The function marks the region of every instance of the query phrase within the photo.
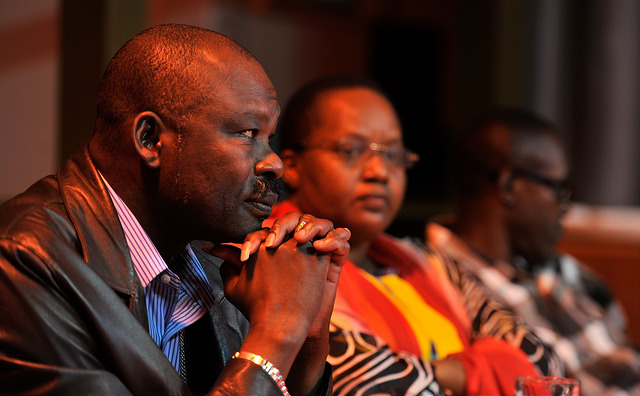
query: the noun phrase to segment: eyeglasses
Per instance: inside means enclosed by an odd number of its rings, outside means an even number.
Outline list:
[[[338,139],[315,145],[302,144],[302,148],[307,149],[315,149],[332,151],[341,157],[344,161],[346,165],[351,167],[366,162],[374,154],[378,154],[390,165],[398,168],[407,169],[411,169],[420,159],[419,155],[406,148],[400,144],[394,144],[388,145],[372,142],[362,139]]]
[[[575,189],[571,183],[565,180],[561,180],[550,178],[532,170],[520,168],[513,168],[512,170],[514,177],[523,177],[528,179],[545,185],[552,189],[560,203],[569,203],[574,193]]]

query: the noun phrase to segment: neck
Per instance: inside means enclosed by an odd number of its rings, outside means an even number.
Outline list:
[[[163,232],[156,227],[150,227],[141,221],[140,223],[162,257],[168,263],[170,259],[182,251],[189,242],[184,241],[180,241],[175,238],[176,232]]]
[[[351,247],[348,258],[351,261],[360,268],[361,268],[370,273],[376,273],[376,271],[379,267],[375,262],[368,257],[367,253],[371,245],[371,241],[364,241],[366,242],[351,243]]]
[[[141,198],[137,191],[118,184],[118,179],[114,179],[114,182],[110,181],[108,182],[116,193],[128,207],[149,237],[160,254],[167,263],[171,258],[183,250],[188,241],[179,239],[181,234],[175,227],[169,227],[163,220],[162,216],[157,216],[151,207],[152,203]]]
[[[158,203],[153,199],[149,199],[149,195],[144,192],[144,177],[137,167],[132,167],[128,164],[140,162],[138,157],[127,158],[125,152],[120,159],[115,159],[109,151],[103,150],[101,144],[93,140],[89,144],[90,155],[97,168],[112,188],[128,207],[154,244],[161,256],[167,261],[184,249],[189,240],[185,238],[180,239],[180,232],[165,222],[166,217],[157,215],[161,211],[153,207]]]
[[[372,237],[368,234],[364,233],[360,230],[353,227],[350,227],[352,234],[349,241],[350,247],[348,258],[354,264],[368,272],[375,273],[378,266],[368,257],[367,253],[375,236]],[[287,198],[300,213],[310,213],[317,214],[317,212],[312,209],[305,206],[305,201],[300,199],[296,194],[292,194]],[[368,239],[360,239],[364,237],[368,237]]]
[[[512,259],[512,252],[509,246],[509,236],[502,220],[502,215],[491,209],[486,207],[481,208],[473,207],[466,210],[461,210],[457,223],[451,229],[468,245],[485,256],[494,259],[499,259],[510,263]]]

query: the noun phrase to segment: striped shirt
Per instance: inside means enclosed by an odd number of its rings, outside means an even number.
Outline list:
[[[494,301],[505,304],[522,317],[540,337],[555,350],[568,377],[579,379],[581,386],[580,395],[640,395],[640,353],[629,341],[626,334],[627,329],[621,307],[603,281],[584,265],[578,262],[574,257],[562,254],[533,268],[522,258],[511,263],[488,258],[475,251],[447,227],[431,221],[427,228],[427,235],[430,241],[437,245],[486,288],[488,296]]]
[[[180,373],[180,353],[179,332],[202,317],[214,303],[213,292],[202,267],[189,245],[179,254],[170,259],[172,271],[159,253],[157,249],[133,214],[121,199],[103,178],[115,207],[124,232],[134,268],[144,288],[149,322],[149,333],[176,369]]]

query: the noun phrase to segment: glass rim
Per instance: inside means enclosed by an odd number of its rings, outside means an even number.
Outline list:
[[[579,381],[576,379],[564,377],[550,376],[516,376],[516,382],[524,380],[539,382],[548,382],[552,381],[573,384],[579,384]]]

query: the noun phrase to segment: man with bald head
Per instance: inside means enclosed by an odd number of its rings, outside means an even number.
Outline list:
[[[331,367],[326,364],[329,323],[339,272],[349,250],[349,231],[308,215],[289,214],[269,229],[260,228],[278,198],[274,180],[282,176],[283,164],[269,146],[280,112],[274,88],[259,63],[244,48],[227,37],[205,29],[182,25],[163,25],[146,30],[128,41],[111,60],[99,84],[96,126],[91,141],[63,163],[56,175],[48,176],[0,207],[0,394],[204,394],[231,395],[322,394],[330,392]]]
[[[640,356],[628,343],[625,324],[620,306],[602,281],[572,257],[557,253],[556,244],[562,233],[562,222],[574,190],[568,182],[569,166],[563,142],[554,125],[532,113],[519,109],[500,109],[481,115],[461,137],[456,155],[457,211],[455,220],[428,224],[427,239],[442,249],[478,278],[497,300],[504,302],[525,319],[541,339],[552,346],[564,364],[566,375],[580,379],[582,395],[613,395],[636,394],[640,391]]]

